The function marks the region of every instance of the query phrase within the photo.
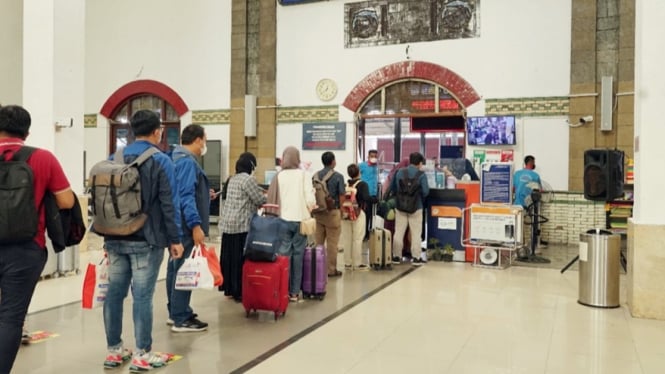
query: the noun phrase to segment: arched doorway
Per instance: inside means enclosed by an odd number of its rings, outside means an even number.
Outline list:
[[[444,152],[451,157],[463,157],[465,148],[465,128],[466,108],[479,100],[479,95],[468,82],[454,72],[442,66],[420,61],[405,61],[383,67],[370,74],[357,84],[345,99],[343,105],[356,113],[358,120],[358,155],[363,159],[368,149],[378,149],[381,162],[381,168],[384,174],[395,164],[412,152],[419,151],[428,159],[439,159]]]
[[[187,106],[179,95],[169,87],[159,82],[151,80],[138,80],[124,85],[111,95],[102,108],[100,113],[109,119],[109,153],[114,153],[119,146],[124,146],[133,142],[134,138],[129,125],[129,120],[136,111],[144,109],[152,110],[159,114],[164,128],[164,136],[160,144],[160,148],[165,151],[180,143],[180,117],[188,111]]]

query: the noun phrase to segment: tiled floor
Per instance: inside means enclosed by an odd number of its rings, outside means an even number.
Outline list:
[[[193,307],[211,327],[204,333],[172,334],[163,323],[166,316],[164,282],[159,282],[155,298],[154,349],[182,354],[184,358],[156,372],[171,373],[220,373],[248,371],[252,373],[535,373],[663,373],[665,365],[665,322],[633,319],[624,305],[617,309],[594,309],[577,304],[577,271],[572,269],[561,275],[559,266],[550,269],[515,266],[502,270],[476,268],[464,263],[431,263],[404,276],[410,266],[401,265],[391,272],[348,273],[329,284],[329,294],[323,302],[311,301],[291,305],[284,319],[274,322],[267,313],[246,320],[242,306],[226,300],[217,292],[197,292],[193,298]],[[31,330],[46,330],[60,333],[59,337],[40,343],[22,347],[14,369],[14,373],[102,373],[101,363],[106,350],[101,310],[82,311],[78,303],[82,276],[42,281],[34,298],[28,323]],[[128,345],[133,346],[130,300],[125,307],[124,336]],[[373,294],[374,290],[392,281],[390,285]],[[621,300],[625,302],[625,290],[622,286]]]

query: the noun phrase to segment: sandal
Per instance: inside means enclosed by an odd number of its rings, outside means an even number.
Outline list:
[[[341,271],[337,270],[333,273],[332,274],[328,274],[328,277],[337,277],[342,275],[343,273]]]

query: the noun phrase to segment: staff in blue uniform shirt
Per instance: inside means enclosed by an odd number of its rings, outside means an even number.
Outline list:
[[[524,160],[524,168],[514,173],[513,180],[513,185],[515,196],[514,204],[522,206],[527,209],[526,198],[529,197],[534,188],[536,189],[540,189],[541,183],[540,176],[533,170],[536,168],[535,157],[531,155],[527,155]]]
[[[368,185],[370,197],[375,201],[378,197],[378,178],[379,174],[378,159],[378,154],[377,150],[369,150],[367,161],[360,163],[358,166],[360,170],[360,178]],[[364,209],[366,218],[366,227],[364,240],[367,240],[369,236],[369,231],[372,229],[373,211],[375,204],[366,204]]]

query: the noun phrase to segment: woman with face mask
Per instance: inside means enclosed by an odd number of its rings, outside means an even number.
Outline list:
[[[249,223],[253,214],[257,212],[258,208],[266,202],[266,197],[264,191],[258,184],[253,175],[256,168],[256,158],[251,152],[241,154],[235,165],[236,174],[229,179],[227,187],[227,198],[221,213],[220,228],[222,239],[222,252],[220,261],[224,278],[223,284],[220,288],[228,298],[233,298],[237,303],[241,301],[242,291],[241,286],[242,282],[243,250],[249,228]]]

